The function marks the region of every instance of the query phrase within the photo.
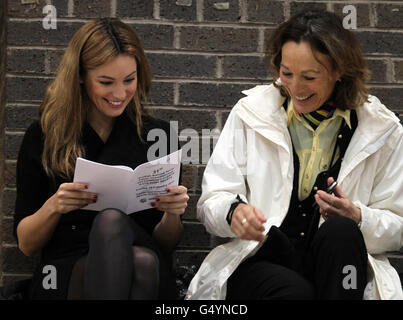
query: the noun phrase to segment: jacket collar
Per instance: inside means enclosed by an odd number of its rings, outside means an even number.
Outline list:
[[[288,153],[291,153],[292,143],[287,127],[287,115],[282,105],[285,99],[280,93],[278,89],[272,85],[260,85],[248,90],[243,91],[246,97],[242,98],[234,108],[239,116],[250,128],[281,147]],[[366,158],[381,148],[394,131],[399,125],[399,121],[396,116],[381,103],[377,97],[369,96],[369,101],[365,103],[360,107],[356,109],[358,120],[358,126],[346,152],[343,163],[346,167],[340,171],[340,178],[342,179],[357,165]]]

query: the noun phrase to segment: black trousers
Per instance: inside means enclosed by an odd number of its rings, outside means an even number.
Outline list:
[[[367,251],[361,231],[353,220],[339,216],[327,219],[316,232],[310,244],[303,246],[299,246],[292,242],[285,234],[275,227],[270,228],[267,240],[255,255],[242,262],[230,277],[227,284],[227,300],[251,299],[256,300],[309,300],[314,299],[337,300],[361,300],[367,281]]]

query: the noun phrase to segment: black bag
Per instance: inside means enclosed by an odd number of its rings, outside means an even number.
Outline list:
[[[25,280],[20,280],[6,285],[2,287],[0,287],[0,300],[28,300],[28,291],[31,281],[31,279],[23,279]]]

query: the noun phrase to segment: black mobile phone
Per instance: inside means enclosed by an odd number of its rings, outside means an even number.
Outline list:
[[[326,190],[326,191],[328,194],[332,194],[334,189],[337,185],[338,184],[337,181],[334,181]],[[311,206],[315,209],[319,209],[319,207],[317,203],[315,201],[314,204]]]
[[[338,184],[337,181],[334,181],[326,190],[327,193],[332,194],[334,189],[337,185]]]

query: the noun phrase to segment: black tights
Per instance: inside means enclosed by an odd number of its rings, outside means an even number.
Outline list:
[[[123,300],[154,299],[158,299],[159,277],[159,258],[154,251],[146,247],[132,244],[138,243],[138,237],[144,236],[144,231],[137,227],[129,217],[120,211],[112,209],[106,209],[98,214],[94,220],[89,237],[89,250],[88,255],[84,256],[78,260],[73,269],[69,284],[68,299],[118,299]]]

